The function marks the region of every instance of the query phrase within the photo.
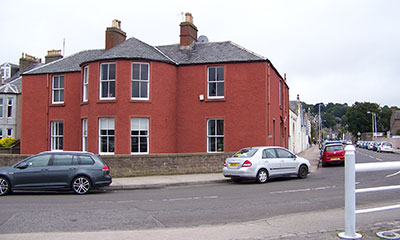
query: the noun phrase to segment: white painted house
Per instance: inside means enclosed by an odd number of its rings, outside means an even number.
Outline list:
[[[301,102],[300,103],[299,95],[297,95],[297,101],[290,101],[289,121],[289,150],[295,153],[299,153],[307,149],[312,145],[310,145],[311,133],[311,125],[309,111],[307,113],[303,108]]]

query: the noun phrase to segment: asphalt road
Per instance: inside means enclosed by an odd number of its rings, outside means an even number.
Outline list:
[[[234,183],[224,183],[209,185],[147,190],[123,191],[98,191],[84,196],[80,196],[64,192],[59,193],[49,192],[22,192],[0,198],[0,233],[59,232],[72,232],[114,230],[127,230],[172,227],[183,227],[243,222],[288,214],[331,209],[344,207],[344,166],[334,166],[325,168],[321,168],[306,179],[301,180],[296,178],[275,179],[263,185],[247,182],[238,184]],[[357,188],[372,187],[384,185],[399,185],[400,175],[389,178],[384,177],[394,172],[361,173],[357,174]],[[393,202],[398,201],[400,190],[386,192],[361,194],[357,196],[358,209],[370,204]],[[400,161],[400,155],[379,153],[357,149],[357,162]]]

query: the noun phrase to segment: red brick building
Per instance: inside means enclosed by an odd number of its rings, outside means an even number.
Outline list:
[[[180,44],[161,46],[152,46],[132,37],[126,40],[126,34],[120,29],[120,22],[114,21],[112,27],[106,29],[106,48],[101,50],[87,50],[42,66],[23,75],[22,92],[21,153],[31,154],[47,150],[80,150],[103,154],[185,153],[192,152],[231,152],[247,146],[264,145],[276,145],[287,147],[288,141],[289,92],[287,84],[269,60],[229,41],[219,42],[197,41],[197,29],[193,22],[191,15],[187,13],[186,21],[181,23]]]

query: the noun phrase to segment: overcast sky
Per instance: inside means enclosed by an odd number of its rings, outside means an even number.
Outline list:
[[[63,49],[63,42],[65,38],[65,57],[83,50],[105,48],[105,29],[111,26],[112,19],[120,19],[122,29],[127,33],[127,37],[135,37],[151,45],[167,45],[179,42],[179,24],[182,20],[181,12],[191,12],[198,30],[198,36],[205,35],[212,41],[232,41],[269,59],[282,75],[287,74],[287,80],[290,90],[290,99],[295,100],[298,93],[301,100],[309,104],[333,102],[337,103],[374,102],[381,105],[400,106],[400,86],[399,82],[400,70],[400,0],[267,0],[257,1],[211,0],[192,1],[184,0],[137,1],[131,0],[65,0],[2,0],[2,11],[0,15],[1,45],[0,63],[9,62],[17,64],[23,52],[43,59],[49,49]]]

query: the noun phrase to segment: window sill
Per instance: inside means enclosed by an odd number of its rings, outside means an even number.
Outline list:
[[[84,105],[88,105],[90,103],[87,101],[83,102],[81,102],[80,105],[83,106]]]
[[[207,102],[226,102],[226,99],[224,98],[208,98],[204,101]]]
[[[111,103],[115,103],[118,101],[115,99],[101,99],[97,100],[97,103],[102,104]]]
[[[65,103],[52,103],[51,102],[50,107],[65,107]]]
[[[135,103],[151,103],[153,102],[149,99],[130,99],[130,101],[128,102]]]

